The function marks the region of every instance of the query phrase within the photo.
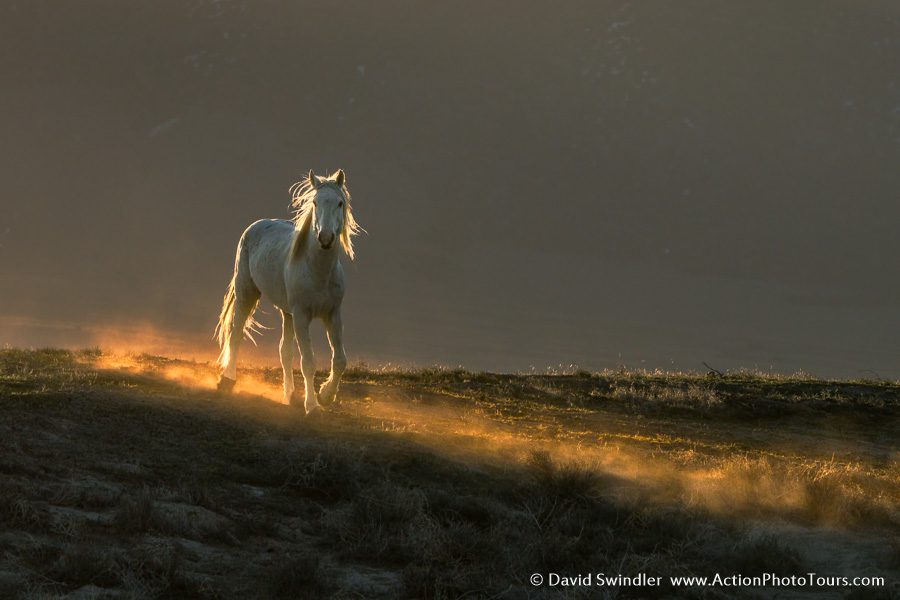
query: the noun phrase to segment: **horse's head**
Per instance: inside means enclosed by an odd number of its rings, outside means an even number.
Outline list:
[[[313,232],[321,248],[326,250],[332,248],[344,231],[347,217],[347,204],[348,200],[345,185],[345,173],[340,169],[330,176],[326,177],[318,177],[311,169],[308,174],[308,182],[314,192],[312,199],[312,216]]]
[[[326,177],[317,176],[311,169],[307,177],[291,186],[292,205],[295,209],[294,221],[303,240],[311,233],[322,249],[330,250],[338,240],[348,256],[353,260],[354,256],[352,238],[363,229],[356,223],[351,206],[351,199],[343,170],[339,170]],[[294,244],[298,250],[304,248],[305,244]]]

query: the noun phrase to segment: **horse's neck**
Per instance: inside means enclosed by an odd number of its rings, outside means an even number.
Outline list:
[[[337,263],[339,253],[336,240],[330,250],[325,250],[320,247],[312,231],[307,231],[305,243],[306,245],[304,255],[305,260],[313,277],[317,279],[328,279],[333,273]]]

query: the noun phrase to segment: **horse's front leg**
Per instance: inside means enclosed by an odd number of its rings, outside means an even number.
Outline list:
[[[280,358],[283,371],[283,387],[284,401],[287,405],[292,403],[294,389],[293,370],[292,366],[295,335],[293,317],[288,312],[282,312],[282,335],[279,348],[280,352]]]
[[[317,400],[314,386],[315,362],[311,340],[309,332],[310,317],[299,310],[293,310],[293,315],[295,335],[299,344],[301,356],[301,371],[304,378],[305,392],[305,409],[307,414],[311,414],[321,409]]]
[[[336,308],[325,322],[326,331],[332,351],[331,371],[329,377],[320,388],[319,393],[320,400],[324,403],[335,401],[342,375],[346,367],[347,361],[342,339],[342,324],[340,308]]]

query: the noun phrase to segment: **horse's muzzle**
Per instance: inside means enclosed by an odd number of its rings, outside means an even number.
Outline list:
[[[326,234],[320,233],[317,235],[317,239],[321,248],[325,250],[329,249],[333,246],[336,236],[333,234]]]

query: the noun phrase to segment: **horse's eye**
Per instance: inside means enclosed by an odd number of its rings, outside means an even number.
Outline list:
[[[343,201],[340,201],[338,205],[339,208],[343,207]]]

